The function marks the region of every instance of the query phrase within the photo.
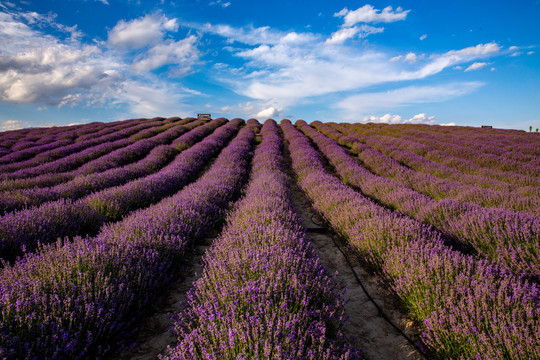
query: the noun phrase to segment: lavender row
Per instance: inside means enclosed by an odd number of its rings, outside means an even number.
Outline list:
[[[157,171],[171,161],[180,152],[162,143],[168,143],[179,135],[188,131],[188,126],[178,125],[152,138],[138,141],[133,144],[115,151],[87,164],[72,172],[56,174],[49,174],[27,180],[11,181],[4,181],[2,185],[13,185],[18,186],[31,184],[54,183],[60,183],[56,186],[37,188],[37,187],[11,191],[3,193],[0,199],[0,213],[10,212],[39,205],[49,201],[53,201],[63,198],[74,200],[109,187],[118,186],[143,176],[147,176]],[[141,157],[145,157],[139,161],[123,166],[121,164],[133,162]],[[97,171],[85,175],[90,170]],[[107,170],[102,172],[96,172],[99,170]],[[198,125],[195,121],[192,125]]]
[[[510,184],[521,186],[539,186],[538,177],[538,169],[525,165],[516,171],[508,169],[504,166],[505,162],[501,161],[487,164],[480,161],[484,156],[473,149],[469,148],[470,152],[469,157],[462,154],[458,156],[451,155],[453,148],[437,142],[436,140],[430,139],[428,135],[423,138],[405,139],[377,134],[375,131],[368,135],[374,137],[380,140],[397,146],[403,148],[407,145],[407,150],[412,151],[430,160],[447,166],[465,174],[484,176]],[[362,127],[357,125],[345,125],[359,132],[362,132]]]
[[[176,125],[150,138],[140,140],[136,140],[131,144],[113,151],[89,162],[72,171],[61,173],[49,173],[29,178],[8,180],[0,181],[0,191],[20,189],[29,189],[28,192],[33,193],[33,191],[45,191],[30,188],[38,188],[49,187],[69,181],[79,177],[95,173],[102,172],[127,165],[143,158],[155,147],[159,145],[166,145],[186,132],[204,123],[204,121],[195,121],[182,125]],[[18,196],[12,191],[11,197]],[[25,195],[20,197],[24,199]]]
[[[109,221],[116,221],[133,210],[147,206],[175,192],[177,188],[185,185],[221,150],[235,133],[244,121],[240,119],[234,119],[227,123],[226,119],[221,118],[214,120],[183,135],[179,139],[191,133],[197,133],[200,141],[183,151],[168,165],[159,171],[121,186],[110,187],[102,191],[96,192],[80,200],[104,216]]]
[[[538,184],[537,177],[515,172],[510,172],[482,167],[474,163],[469,160],[447,154],[448,147],[443,147],[442,151],[434,147],[430,144],[428,139],[424,141],[420,139],[408,138],[398,134],[391,136],[384,136],[375,131],[370,131],[368,138],[377,141],[382,142],[388,145],[393,145],[405,150],[412,152],[430,160],[434,163],[446,170],[452,172],[456,177],[463,176],[471,181],[475,178],[485,187],[489,187],[490,183],[499,188],[510,187],[526,194],[531,193],[538,194]],[[342,124],[356,131],[361,132],[361,127]],[[476,155],[482,157],[481,153]],[[429,139],[429,134],[425,136]]]
[[[459,139],[463,139],[476,142],[482,145],[488,145],[491,152],[497,155],[502,154],[509,156],[514,156],[517,158],[524,156],[528,157],[532,160],[540,155],[540,137],[536,134],[526,133],[522,131],[505,129],[480,129],[473,127],[447,127],[420,125],[406,125],[407,129],[441,133],[445,135],[450,135]],[[481,150],[485,146],[480,146]]]
[[[108,154],[83,165],[76,169],[76,175],[83,175],[101,172],[131,163],[140,159],[146,155],[154,147],[158,145],[167,145],[190,130],[205,123],[205,121],[200,121],[182,120],[171,126],[167,125],[153,129],[149,129],[142,133],[135,135],[136,142],[132,144],[114,151]],[[151,136],[153,132],[155,135]],[[153,130],[151,133],[149,130]]]
[[[540,218],[524,213],[518,213],[496,208],[484,208],[477,205],[448,199],[444,200],[436,200],[411,189],[395,181],[371,173],[359,164],[336,142],[319,133],[304,122],[300,120],[296,125],[314,141],[344,181],[360,189],[362,193],[389,207],[435,227],[446,235],[468,246],[472,246],[479,255],[501,264],[519,274],[540,278]]]
[[[253,146],[254,132],[247,126],[223,151],[208,172],[197,181],[176,194],[149,208],[132,214],[121,222],[107,226],[96,238],[77,238],[72,242],[47,246],[38,254],[29,256],[22,261],[1,270],[0,285],[0,357],[10,359],[78,359],[101,358],[115,342],[124,340],[130,336],[135,321],[142,316],[150,303],[172,278],[190,243],[215,226],[231,201],[235,199],[246,180]]]
[[[114,131],[113,133],[101,136],[97,136],[89,140],[72,144],[40,153],[36,156],[28,160],[4,165],[0,166],[0,179],[15,178],[21,178],[25,176],[35,176],[36,174],[27,173],[32,171],[32,167],[41,167],[50,166],[50,163],[61,166],[65,158],[71,155],[78,156],[78,153],[88,149],[92,150],[93,147],[106,145],[111,146],[110,142],[116,142],[120,140],[124,140],[142,130],[161,124],[161,122],[147,122],[137,125],[128,127],[122,130]]]
[[[12,260],[17,256],[21,255],[24,250],[31,251],[36,247],[38,242],[45,243],[53,242],[59,237],[71,236],[97,233],[104,223],[117,221],[132,211],[149,206],[165,197],[173,194],[192,180],[215,154],[225,146],[227,141],[237,132],[242,120],[230,122],[215,131],[212,135],[181,153],[168,165],[159,171],[145,177],[132,181],[120,186],[112,187],[91,194],[76,201],[63,199],[53,202],[46,203],[36,208],[9,213],[0,218],[0,257],[7,260]]]
[[[132,125],[125,124],[124,125],[124,121],[120,121],[116,126],[108,126],[97,133],[90,133],[82,134],[75,139],[75,142],[83,142],[94,139],[94,138],[99,137],[106,135],[111,134],[117,131],[127,129]],[[161,118],[156,118],[146,119],[142,118],[129,120],[125,122],[129,122],[138,125],[150,122],[158,123],[159,122],[163,122],[164,118]]]
[[[101,130],[107,126],[114,126],[118,123],[110,123],[106,124],[100,123],[89,123],[91,124],[75,125],[67,127],[53,127],[45,128],[23,129],[5,132],[0,132],[0,149],[4,149],[11,153],[22,150],[26,148],[25,144],[38,146],[39,145],[43,145],[62,139],[73,141],[77,137],[87,132],[95,132]]]
[[[446,178],[450,180],[468,185],[505,192],[513,192],[523,196],[532,196],[540,198],[540,190],[536,187],[530,185],[530,178],[526,178],[525,183],[518,181],[518,184],[513,184],[480,174],[474,175],[464,173],[450,166],[430,160],[424,157],[428,151],[424,145],[396,138],[388,138],[384,141],[378,140],[372,137],[361,134],[353,130],[348,124],[339,124],[340,130],[344,128],[348,129],[347,134],[367,144],[374,149],[380,151],[419,172],[428,173],[440,178]],[[407,151],[405,154],[401,151]]]
[[[432,147],[457,157],[467,159],[483,167],[499,169],[513,172],[530,174],[534,175],[540,173],[540,167],[536,164],[529,161],[525,163],[526,159],[520,161],[505,157],[500,154],[501,150],[494,146],[490,146],[490,140],[489,136],[484,136],[483,140],[476,139],[468,141],[462,136],[453,137],[448,135],[449,132],[442,134],[432,131],[425,132],[407,131],[408,130],[397,132],[397,128],[375,125],[371,128],[380,134],[388,134],[395,137],[402,137],[413,141],[429,143]],[[528,137],[514,140],[514,144],[529,140],[534,140],[534,137],[528,136]]]
[[[342,145],[349,147],[368,169],[378,175],[392,179],[401,183],[407,187],[436,199],[450,198],[459,201],[474,203],[484,207],[497,207],[516,212],[522,211],[538,216],[540,215],[540,197],[525,197],[509,191],[496,191],[459,183],[446,179],[442,179],[428,173],[424,173],[413,170],[413,168],[425,167],[429,166],[430,161],[417,155],[398,148],[392,145],[386,145],[385,150],[386,155],[372,148],[354,137],[342,135],[355,133],[351,130],[338,124],[327,125],[320,122],[312,122],[312,126],[325,135],[332,138]]]
[[[53,142],[46,142],[45,144],[20,151],[11,153],[7,156],[2,157],[0,160],[0,165],[2,165],[2,170],[8,164],[17,163],[28,160],[39,154],[43,154],[48,155],[54,150],[64,146],[73,145],[79,134],[84,135],[79,129],[69,129],[61,134],[57,134],[60,136]],[[107,135],[113,132],[122,130],[140,124],[140,121],[130,120],[121,123],[107,124],[109,126],[103,127],[97,127],[88,125],[87,129],[94,130],[93,134],[95,138]],[[46,159],[44,155],[40,156],[44,160]],[[43,130],[39,130],[47,132],[49,129]],[[8,171],[11,168],[7,167]]]
[[[390,288],[394,291],[410,314],[424,330],[422,336],[427,347],[441,358],[456,359],[519,359],[538,358],[540,354],[540,290],[537,286],[516,276],[493,264],[464,255],[445,246],[439,234],[427,226],[382,207],[345,185],[339,180],[326,172],[322,159],[306,137],[300,133],[287,121],[282,121],[282,127],[290,146],[293,168],[298,177],[298,183],[312,201],[315,208],[329,223],[333,229],[344,237],[367,265],[379,272]]]
[[[288,189],[290,178],[285,174],[281,139],[275,122],[267,119],[261,131],[262,141],[255,151],[251,178],[244,197],[229,215],[225,229],[205,255],[203,273],[188,295],[188,307],[180,316],[175,325],[179,345],[169,349],[166,359],[346,359],[357,358],[357,354],[344,342],[339,323],[344,315],[342,296],[336,293],[335,280],[327,275],[306,238],[304,231],[290,201],[291,195]]]
[[[226,122],[224,118],[218,118],[209,122],[207,126],[201,127],[196,131],[192,131],[185,134],[172,142],[170,145],[179,151],[182,151],[190,147],[201,140],[205,136],[216,128],[222,125]]]
[[[526,149],[535,146],[540,146],[540,138],[531,134],[527,134],[522,132],[518,135],[506,130],[501,134],[486,132],[481,129],[465,127],[455,127],[448,129],[431,126],[427,132],[432,136],[436,136],[439,141],[454,143],[464,146],[468,146],[480,151],[489,155],[494,155],[513,160],[532,164],[536,166],[540,165],[539,153],[533,154],[520,152],[518,147],[520,146]],[[405,126],[404,133],[418,137],[423,137],[426,131],[421,131],[413,127]]]
[[[122,129],[126,126],[130,126],[136,123],[147,120],[145,119],[131,119],[105,123],[97,122],[64,126],[57,126],[41,128],[27,128],[0,133],[0,146],[4,146],[13,147],[18,141],[25,140],[35,142],[40,144],[44,144],[52,141],[52,139],[63,139],[75,140],[79,137],[91,133],[95,133],[103,130],[107,128],[113,128]],[[7,146],[5,142],[9,143]]]
[[[137,141],[154,136],[167,130],[175,126],[174,124],[164,124],[160,121],[141,124],[131,128],[116,132],[103,138],[103,142],[97,142],[94,140],[89,140],[82,150],[70,154],[53,161],[18,170],[9,174],[5,174],[3,178],[16,179],[34,177],[44,174],[66,172],[74,170],[88,162],[109,154],[113,151],[123,148],[132,144]],[[78,147],[75,143],[71,150],[78,148],[84,143],[80,143]],[[58,149],[59,152],[63,152],[67,147]]]

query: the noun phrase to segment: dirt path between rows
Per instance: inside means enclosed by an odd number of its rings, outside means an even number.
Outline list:
[[[330,233],[326,231],[322,220],[314,212],[308,199],[295,183],[291,185],[293,204],[298,215],[302,218],[303,226],[309,230],[308,235],[322,263],[331,274],[337,272],[337,279],[341,287],[347,289],[345,296],[347,303],[345,309],[350,321],[344,329],[349,341],[358,349],[362,349],[365,358],[369,360],[407,359],[414,360],[424,358],[404,337],[379,315],[379,311],[369,299],[358,283],[344,256],[336,245]],[[381,286],[377,277],[369,274],[358,264],[353,264],[353,268],[370,295],[383,310],[387,317],[402,330],[410,338],[418,338],[418,330],[398,309],[389,291]],[[338,238],[335,242],[339,244]]]
[[[138,325],[138,329],[135,335],[133,347],[120,354],[114,354],[110,359],[131,360],[154,360],[158,358],[158,355],[165,355],[167,346],[173,347],[176,343],[176,338],[172,332],[173,326],[171,315],[181,313],[184,309],[188,292],[192,287],[194,282],[202,275],[202,268],[201,261],[205,253],[218,233],[216,229],[212,233],[203,239],[189,252],[184,260],[185,268],[162,292],[154,302],[148,311],[148,316],[144,317]]]

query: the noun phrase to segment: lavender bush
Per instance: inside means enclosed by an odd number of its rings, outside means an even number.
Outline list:
[[[382,137],[375,131],[370,131],[368,135],[395,145],[399,147],[409,146],[406,149],[414,151],[432,161],[443,165],[460,173],[469,175],[485,177],[505,183],[527,188],[532,186],[538,188],[538,174],[539,168],[521,163],[520,172],[512,171],[504,167],[505,161],[499,161],[491,164],[487,167],[483,167],[481,162],[472,160],[484,157],[484,155],[478,153],[469,147],[470,152],[475,155],[467,158],[461,158],[448,154],[447,151],[451,151],[451,146],[437,144],[437,142],[430,139],[428,135],[421,139],[415,139],[416,141],[394,138],[386,136]],[[347,125],[357,131],[362,131],[360,127]]]
[[[182,134],[188,131],[189,127],[179,125],[172,128],[149,139],[140,140],[124,148],[119,149],[86,164],[72,172],[56,174],[48,174],[34,178],[9,181],[5,181],[0,185],[11,186],[35,185],[45,183],[55,183],[60,182],[60,184],[50,187],[23,189],[5,192],[0,200],[0,213],[19,210],[25,207],[32,207],[48,201],[52,201],[62,198],[76,199],[111,186],[117,186],[142,176],[151,174],[170,162],[179,152],[172,147],[162,145],[168,143]],[[129,165],[130,163],[146,155],[144,159]]]
[[[39,207],[6,214],[0,218],[0,258],[7,260],[13,260],[15,256],[21,255],[24,250],[32,251],[39,242],[48,243],[55,241],[59,236],[71,236],[89,234],[95,234],[105,222],[117,221],[130,212],[149,205],[173,194],[192,180],[196,175],[213,156],[224,147],[232,135],[237,132],[242,120],[232,121],[215,131],[212,135],[181,153],[168,165],[156,173],[127,183],[121,186],[112,187],[92,194],[76,201],[63,200],[47,203]],[[51,208],[56,209],[56,216],[50,217]],[[80,224],[89,224],[89,227],[81,228]],[[89,223],[84,219],[92,219]],[[59,235],[58,229],[63,230]]]
[[[424,327],[423,338],[428,348],[441,358],[464,359],[531,359],[540,357],[540,290],[536,284],[526,281],[495,265],[465,255],[446,246],[437,232],[425,225],[384,208],[350,188],[326,172],[322,159],[306,137],[297,131],[290,122],[283,120],[281,124],[290,146],[293,168],[298,177],[298,183],[312,201],[314,206],[337,232],[344,237],[367,264],[380,273],[413,317]]]
[[[0,138],[0,147],[9,150],[9,156],[0,158],[0,165],[29,159],[39,153],[47,151],[65,145],[71,144],[80,136],[89,133],[97,134],[106,127],[115,128],[111,131],[119,130],[125,127],[133,126],[136,122],[132,120],[126,120],[126,121],[110,123],[93,123],[75,126],[32,129],[26,129],[7,132],[3,132]],[[26,140],[34,141],[37,145],[31,148],[14,151],[14,147],[20,141]]]
[[[436,200],[410,189],[395,181],[372,174],[354,160],[339,144],[313,129],[303,121],[296,122],[300,129],[311,137],[346,182],[359,188],[363,193],[392,208],[426,223],[434,226],[445,234],[465,244],[472,246],[482,256],[499,263],[521,275],[525,274],[532,277],[540,278],[540,218],[524,213],[517,213],[499,209],[485,208],[469,203],[450,200]]]
[[[262,129],[262,141],[255,153],[251,179],[244,198],[235,207],[233,212],[229,215],[226,228],[204,257],[204,271],[189,295],[187,310],[181,314],[175,326],[179,342],[177,346],[169,349],[167,359],[343,359],[358,358],[358,354],[345,343],[340,328],[343,316],[343,299],[336,293],[334,280],[326,274],[309,243],[290,202],[289,180],[284,170],[282,143],[274,120],[267,120]]]
[[[440,178],[431,174],[436,171],[438,164],[428,160],[416,154],[399,148],[393,145],[375,140],[363,142],[354,135],[360,135],[340,124],[324,124],[320,122],[312,122],[312,126],[322,133],[343,145],[351,148],[351,152],[355,154],[369,170],[377,174],[400,182],[412,189],[437,199],[449,198],[461,201],[475,203],[485,207],[499,207],[514,211],[523,211],[528,212],[536,216],[540,215],[540,198],[517,194],[509,185],[505,185],[505,189],[495,191],[490,188],[480,188],[471,181],[468,185],[445,178]],[[421,171],[426,168],[429,171]],[[493,180],[485,179],[492,182]]]
[[[205,175],[178,193],[147,209],[136,212],[119,223],[108,225],[96,238],[77,238],[70,242],[43,247],[38,254],[30,254],[21,261],[1,270],[0,283],[0,357],[8,359],[80,359],[101,357],[117,339],[129,336],[132,324],[158,292],[173,276],[175,267],[190,242],[214,227],[231,201],[237,196],[247,177],[254,139],[254,132],[246,126],[223,151]]]
[[[83,157],[88,156],[92,157],[92,152],[96,146],[99,154],[99,148],[110,146],[109,142],[117,142],[121,148],[126,138],[144,129],[157,125],[157,123],[144,123],[139,125],[133,126],[82,142],[76,143],[40,153],[36,156],[28,160],[4,165],[0,166],[0,179],[6,179],[21,178],[38,175],[50,171],[61,171],[65,163],[69,167],[73,156],[75,158],[75,167],[83,163],[79,160],[81,151]],[[67,161],[63,158],[69,157]],[[35,167],[39,169],[32,169]]]

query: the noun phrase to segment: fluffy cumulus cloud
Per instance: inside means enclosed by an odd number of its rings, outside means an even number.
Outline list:
[[[32,103],[51,106],[95,105],[108,103],[113,106],[128,105],[135,114],[150,114],[148,105],[136,105],[134,92],[139,89],[142,94],[143,84],[160,89],[159,96],[151,92],[147,99],[155,99],[157,104],[164,105],[164,100],[157,101],[162,96],[178,100],[178,94],[189,95],[189,91],[181,89],[175,95],[164,91],[168,80],[152,76],[151,71],[166,66],[170,67],[168,75],[179,76],[190,70],[198,61],[201,53],[197,50],[198,40],[196,36],[191,35],[184,39],[176,40],[165,36],[170,32],[175,32],[178,28],[177,20],[154,14],[130,21],[120,21],[109,33],[107,43],[96,42],[86,43],[81,42],[81,33],[74,27],[66,27],[56,23],[54,17],[45,17],[35,13],[10,12],[4,9],[0,15],[0,100],[9,103]],[[45,33],[42,29],[50,27],[65,34],[64,38]],[[159,109],[155,108],[154,114],[159,113]]]
[[[344,18],[344,26],[350,27],[358,23],[381,23],[379,22],[389,23],[402,20],[405,20],[410,10],[404,10],[400,7],[397,7],[395,12],[391,6],[385,7],[382,11],[374,8],[372,5],[367,4],[355,10],[349,10],[345,8],[333,16]]]
[[[95,90],[111,86],[119,79],[119,65],[110,63],[103,57],[100,49],[94,45],[85,45],[73,40],[63,42],[49,35],[45,35],[33,29],[23,21],[29,17],[6,13],[0,13],[0,42],[3,50],[0,54],[0,100],[12,103],[42,103],[52,105],[60,104],[71,92],[91,93]]]
[[[265,119],[272,118],[276,117],[276,118],[280,116],[280,110],[272,106],[258,112],[255,117],[261,119]]]
[[[399,7],[394,11],[390,6],[383,9],[382,11],[374,8],[372,5],[368,4],[356,10],[348,10],[346,7],[339,12],[334,14],[335,17],[344,17],[344,22],[340,29],[332,34],[331,37],[326,40],[326,44],[343,44],[346,40],[355,38],[364,38],[372,34],[382,33],[384,31],[384,27],[376,27],[366,24],[369,23],[388,23],[406,19],[409,10],[405,11]],[[360,27],[355,25],[361,23]]]
[[[409,121],[411,123],[422,123],[433,124],[434,122],[435,116],[428,116],[424,113],[414,115]]]
[[[111,46],[123,48],[130,48],[137,49],[151,45],[156,45],[162,41],[163,37],[166,32],[176,31],[178,27],[177,19],[170,19],[161,15],[153,14],[129,21],[120,20],[114,28],[109,31],[108,36],[108,42]]]

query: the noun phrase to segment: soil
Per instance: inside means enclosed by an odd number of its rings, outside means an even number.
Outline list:
[[[365,293],[356,279],[343,254],[338,247],[339,239],[335,239],[332,234],[327,231],[322,219],[314,212],[308,199],[295,183],[290,185],[296,212],[300,215],[304,226],[308,231],[308,235],[322,263],[331,275],[337,272],[336,278],[342,289],[346,288],[345,298],[347,302],[345,309],[350,321],[343,330],[351,344],[362,351],[365,358],[370,360],[405,359],[415,360],[424,358],[417,349],[410,344],[404,337],[381,316],[378,310]],[[368,292],[390,320],[410,338],[418,339],[419,330],[399,309],[391,293],[381,285],[378,277],[369,273],[353,260],[352,267]]]

